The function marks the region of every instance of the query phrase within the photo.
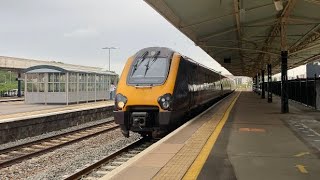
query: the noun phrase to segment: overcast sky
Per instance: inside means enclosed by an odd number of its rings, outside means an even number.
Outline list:
[[[169,47],[179,52],[192,58],[197,61],[218,71],[227,72],[209,56],[184,35],[175,28],[146,3],[142,0],[53,0],[49,1],[39,0],[17,1],[19,0],[1,0],[0,13],[0,20],[1,24],[0,33],[0,56],[7,56],[45,60],[51,60],[60,61],[66,63],[95,66],[107,68],[108,62],[108,52],[101,48],[107,46],[114,46],[120,48],[111,52],[111,70],[121,73],[127,58],[139,50],[146,47],[153,46],[160,46]]]

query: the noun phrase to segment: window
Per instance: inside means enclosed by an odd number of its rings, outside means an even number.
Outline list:
[[[147,60],[145,60],[140,64],[139,62],[136,68],[133,68],[132,72],[131,77],[137,78],[150,77],[158,77],[163,78],[166,76],[167,68],[166,70],[167,63],[167,59],[163,58],[159,58],[154,61],[151,60],[151,58]],[[147,68],[148,66],[148,70]]]
[[[38,92],[38,74],[26,74],[27,78],[27,92]]]
[[[39,92],[45,92],[45,88],[44,83],[39,83]]]
[[[88,74],[88,91],[95,91],[95,75],[93,74]]]
[[[77,74],[75,73],[69,73],[69,82],[68,80],[69,88],[69,92],[77,92]]]
[[[45,74],[43,73],[39,74],[38,75],[38,88],[39,92],[45,92]]]
[[[66,74],[64,73],[48,73],[48,92],[65,92],[65,88]]]
[[[160,57],[156,58],[148,57],[144,59],[139,58],[135,59],[135,60],[128,75],[128,83],[136,85],[143,84],[141,85],[146,84],[150,85],[155,84],[162,84],[166,79],[169,70],[169,66],[170,62],[168,58]]]
[[[60,87],[59,88],[60,92],[65,92],[65,83],[60,83]]]
[[[79,91],[87,91],[87,75],[85,74],[79,74]]]
[[[32,92],[32,83],[27,83],[27,92]]]

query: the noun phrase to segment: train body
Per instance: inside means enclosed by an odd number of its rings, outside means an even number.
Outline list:
[[[171,130],[182,124],[184,115],[213,100],[233,91],[234,89],[234,81],[228,78],[223,76],[215,71],[204,66],[170,49],[161,47],[151,47],[140,50],[133,56],[129,58],[124,68],[118,83],[115,100],[115,105],[114,118],[116,123],[120,125],[123,135],[129,137],[129,131],[137,132],[144,136],[157,135]]]

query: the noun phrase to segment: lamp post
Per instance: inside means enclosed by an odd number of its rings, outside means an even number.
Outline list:
[[[116,47],[105,47],[101,49],[107,49],[109,53],[108,57],[109,55],[109,72],[110,70],[110,54],[112,49],[119,49]]]

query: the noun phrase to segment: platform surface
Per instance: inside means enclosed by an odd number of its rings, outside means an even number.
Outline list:
[[[274,102],[269,104],[266,99],[261,99],[258,95],[251,92],[242,92],[238,100],[235,105],[231,114],[200,173],[197,179],[206,179],[214,177],[215,179],[228,180],[236,179],[241,180],[307,180],[320,180],[320,163],[319,154],[320,150],[319,146],[320,140],[319,131],[319,112],[302,106],[291,103],[289,114],[280,114],[280,98],[274,97]],[[310,123],[318,126],[309,127]],[[302,124],[306,124],[304,128]]]
[[[103,179],[144,179],[206,179],[229,180],[235,179],[246,180],[287,180],[299,180],[312,179],[318,180],[320,176],[320,161],[319,157],[320,143],[320,127],[319,122],[320,112],[298,105],[290,103],[290,113],[281,115],[279,98],[275,97],[273,103],[267,103],[267,99],[261,99],[258,95],[251,92],[242,92],[236,101],[223,127],[219,133],[211,150],[209,142],[213,136],[219,130],[219,125],[223,120],[228,109],[237,95],[237,92],[227,98],[217,106],[208,111],[199,118],[186,126],[175,134],[147,152],[143,152],[138,158],[129,162],[110,174],[102,178]],[[207,150],[208,156],[204,156]]]
[[[0,103],[7,102],[24,101],[24,97],[0,97]]]
[[[209,109],[198,118],[190,121],[181,128],[177,129],[181,131],[175,131],[164,138],[157,142],[153,149],[148,148],[148,150],[143,152],[142,156],[130,164],[130,161],[106,176],[102,179],[128,179],[129,176],[131,180],[155,179],[181,179],[199,153],[209,137],[224,114],[226,110],[237,95],[237,93],[233,93],[211,109]]]
[[[112,101],[102,101],[85,103],[68,105],[54,105],[32,104],[26,104],[22,101],[18,101],[14,102],[4,102],[0,103],[0,122],[2,122],[6,120],[13,120],[21,118],[25,119],[29,117],[39,116],[52,113],[61,113],[67,111],[77,110],[82,109],[90,109],[97,108],[105,106],[110,106],[114,104],[114,102]]]

